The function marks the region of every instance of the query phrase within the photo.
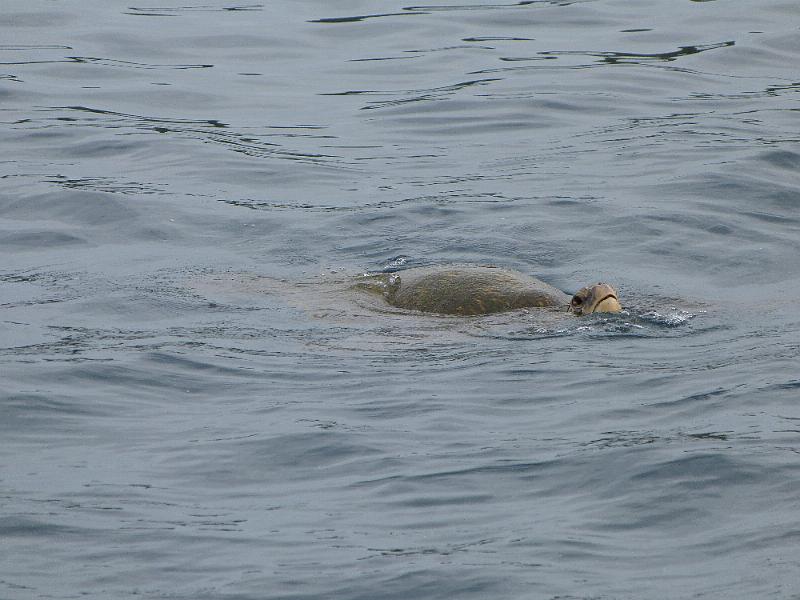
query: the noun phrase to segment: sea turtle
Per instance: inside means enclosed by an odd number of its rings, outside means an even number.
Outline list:
[[[399,308],[433,313],[459,315],[481,315],[531,307],[563,307],[576,315],[582,315],[598,312],[617,312],[621,310],[616,291],[609,284],[599,283],[585,287],[572,296],[531,276],[498,267],[488,266],[436,266],[406,269],[398,272],[368,275],[360,282],[359,287],[381,293],[389,304]]]

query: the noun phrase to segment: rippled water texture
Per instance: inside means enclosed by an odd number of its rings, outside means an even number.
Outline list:
[[[0,15],[0,440],[0,598],[340,599],[485,599],[800,598],[800,319],[795,301],[800,295],[799,7],[793,2],[647,0],[543,1],[407,5],[390,0],[287,0],[258,4],[164,2],[131,7],[128,2],[5,0]],[[357,274],[445,263],[495,264],[533,274],[568,292],[602,279],[618,287],[626,312],[582,318],[533,310],[481,318],[436,317],[400,311],[348,288]]]

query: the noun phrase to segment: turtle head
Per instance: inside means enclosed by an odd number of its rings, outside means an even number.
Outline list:
[[[622,308],[618,300],[617,293],[615,289],[610,285],[605,283],[599,283],[582,288],[572,298],[568,309],[576,315],[584,315],[599,312],[619,312]]]

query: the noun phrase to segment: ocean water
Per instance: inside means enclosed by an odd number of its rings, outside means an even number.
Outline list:
[[[391,0],[279,0],[257,4],[75,0],[4,0],[0,26],[0,598],[293,599],[799,599],[800,595],[800,219],[800,7],[794,2],[622,0],[446,2],[414,6]],[[347,289],[360,273],[448,263],[493,264],[529,273],[570,292],[592,281],[607,280],[619,289],[625,312],[578,318],[532,310],[477,318],[442,317],[390,310]]]

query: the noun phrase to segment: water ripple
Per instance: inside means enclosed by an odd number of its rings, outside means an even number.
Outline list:
[[[39,112],[56,113],[56,116],[21,119],[14,124],[33,130],[57,127],[98,128],[109,130],[119,130],[120,136],[135,133],[158,134],[214,144],[236,153],[258,158],[272,158],[344,167],[344,163],[338,156],[313,152],[304,152],[290,150],[271,140],[279,137],[290,138],[308,137],[315,139],[331,137],[312,133],[300,134],[297,130],[318,131],[323,127],[316,125],[294,125],[286,127],[261,128],[246,132],[236,132],[227,124],[215,119],[204,120],[147,116],[83,106],[63,106],[38,109]]]
[[[67,56],[66,58],[76,63],[93,64],[115,67],[152,70],[179,70],[209,68],[215,66],[210,64],[151,64],[97,57],[81,56]]]
[[[341,17],[321,18],[308,21],[314,23],[327,24],[356,23],[365,21],[369,19],[373,19],[389,17],[406,16],[425,14],[421,12],[404,12],[400,13],[381,13],[361,15]]]
[[[253,4],[251,5],[213,6],[209,5],[186,6],[174,7],[129,7],[125,14],[139,16],[178,16],[185,13],[229,12],[241,12],[260,11],[264,9],[264,4]]]
[[[453,84],[426,89],[400,90],[353,90],[341,92],[330,92],[321,95],[339,96],[362,95],[404,95],[410,97],[379,101],[372,101],[362,109],[377,109],[405,104],[413,102],[437,100],[446,98],[461,90],[476,86],[481,86],[501,80],[494,78],[484,78],[482,79],[465,81]]]

